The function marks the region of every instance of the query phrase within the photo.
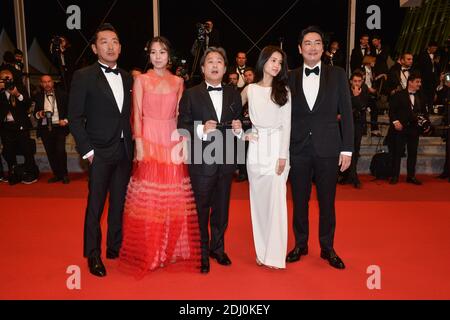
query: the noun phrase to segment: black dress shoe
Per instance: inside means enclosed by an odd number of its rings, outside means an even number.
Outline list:
[[[334,250],[329,251],[321,250],[321,258],[327,260],[331,266],[337,269],[345,269],[345,266],[343,262],[339,257]]]
[[[301,247],[296,247],[287,255],[286,260],[286,262],[290,263],[294,262],[299,261],[301,256],[303,255],[307,255],[308,253],[308,247],[300,248]]]
[[[107,249],[106,256],[107,259],[115,259],[119,257],[119,252],[115,251],[116,250]]]
[[[236,179],[237,182],[242,182],[248,180],[248,179],[247,175],[243,174],[239,174],[237,178]]]
[[[99,256],[95,256],[93,257],[89,257],[88,260],[88,264],[90,273],[94,275],[99,277],[103,277],[106,276],[106,271],[105,267],[102,262],[101,258]]]
[[[62,180],[61,178],[55,176],[49,179],[48,180],[47,182],[51,184],[51,183],[55,183]]]
[[[409,183],[417,185],[422,185],[422,182],[417,179],[414,177],[407,177],[406,182]]]
[[[202,259],[201,263],[200,272],[203,273],[209,273],[210,269],[209,259]]]
[[[398,183],[398,177],[392,177],[389,182],[389,184],[393,185]]]
[[[210,257],[216,260],[219,264],[224,265],[231,265],[232,262],[231,261],[227,255],[227,254],[223,252],[223,253],[218,254],[213,252],[210,252]]]

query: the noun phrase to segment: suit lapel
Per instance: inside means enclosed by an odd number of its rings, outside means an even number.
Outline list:
[[[97,80],[98,86],[105,96],[107,96],[111,103],[115,106],[115,111],[120,112],[119,108],[116,101],[112,90],[100,66],[98,66]],[[123,82],[123,77],[122,80]]]
[[[228,90],[229,88],[224,86],[223,89],[222,106],[222,110],[220,122],[225,122],[225,119],[234,118],[234,116],[233,114],[230,118],[229,114],[233,112],[230,109],[230,95]]]
[[[326,91],[326,87],[328,76],[328,69],[322,62],[320,70],[320,82],[318,94],[313,107],[312,112],[315,112],[318,107],[321,103],[324,97],[324,92]]]
[[[299,68],[298,81],[299,83],[298,88],[300,88],[299,97],[301,101],[301,105],[305,105],[308,110],[309,111],[311,112],[304,93],[303,86],[303,73],[304,67]]]
[[[209,118],[212,119],[218,122],[219,122],[219,118],[218,120],[217,114],[210,96],[207,90],[206,89],[206,85],[207,84],[203,83],[201,88],[200,89],[201,97],[204,102],[204,104],[211,115],[213,117]]]

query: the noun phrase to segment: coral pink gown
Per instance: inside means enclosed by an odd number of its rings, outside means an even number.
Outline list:
[[[162,77],[151,69],[150,71],[137,77],[133,87],[133,127],[136,143],[143,143],[143,160],[134,162],[132,177],[128,186],[123,220],[123,240],[119,260],[119,266],[121,270],[132,274],[139,278],[155,269],[168,266],[194,270],[200,267],[200,239],[196,207],[187,167],[182,161],[182,144],[176,129],[177,106],[183,90],[183,80],[167,71]]]

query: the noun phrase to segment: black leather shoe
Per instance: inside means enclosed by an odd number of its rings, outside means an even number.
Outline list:
[[[393,185],[398,183],[398,177],[392,177],[389,182],[389,184]]]
[[[62,183],[65,184],[69,184],[70,182],[70,180],[68,176],[64,176],[62,179]]]
[[[321,250],[321,258],[327,260],[331,266],[337,269],[345,269],[345,266],[343,262],[339,257],[334,250],[329,251]]]
[[[55,183],[62,180],[61,178],[55,176],[49,179],[48,180],[47,182],[51,184],[51,183]]]
[[[201,273],[205,273],[205,274],[210,272],[210,268],[209,259],[205,260],[202,259],[200,270]]]
[[[210,252],[210,257],[216,260],[219,264],[224,265],[231,265],[232,262],[231,261],[227,255],[227,254],[223,252],[224,253],[219,254],[212,252]]]
[[[296,247],[287,255],[286,260],[286,262],[290,263],[294,262],[299,261],[301,256],[303,255],[307,255],[308,253],[308,247],[300,248],[301,247]]]
[[[422,182],[417,179],[414,177],[407,177],[406,182],[409,183],[417,185],[422,185]]]
[[[115,259],[119,257],[119,253],[117,251],[109,249],[107,249],[106,256],[107,259]]]
[[[247,175],[243,174],[239,174],[237,178],[236,179],[237,182],[242,182],[248,180],[248,179]]]
[[[103,277],[106,276],[106,270],[100,257],[99,256],[95,256],[93,257],[89,257],[88,260],[88,264],[90,273],[94,275],[99,277]]]

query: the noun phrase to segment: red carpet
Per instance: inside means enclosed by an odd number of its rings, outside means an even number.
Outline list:
[[[420,187],[402,182],[393,187],[384,181],[372,182],[370,177],[363,177],[363,190],[356,190],[348,186],[338,186],[337,212],[336,249],[347,265],[345,270],[335,270],[319,257],[317,207],[317,202],[312,201],[310,223],[310,253],[299,262],[288,265],[286,270],[272,270],[256,266],[249,213],[248,184],[242,183],[233,185],[230,221],[226,237],[226,250],[233,262],[232,267],[223,267],[212,261],[210,274],[175,273],[159,270],[139,281],[118,271],[116,261],[104,260],[108,273],[106,278],[96,278],[89,274],[86,262],[82,255],[82,236],[87,185],[85,176],[74,175],[70,185],[47,185],[45,175],[37,184],[9,186],[0,184],[0,198],[1,218],[0,299],[265,299],[450,299],[450,194],[450,183],[427,176],[421,177],[425,184]],[[67,268],[70,264],[81,267],[81,290],[70,290],[66,288]],[[367,289],[367,266],[376,265],[381,268],[381,290]],[[289,249],[294,244],[290,222]],[[289,216],[291,221],[292,204],[289,199]]]

